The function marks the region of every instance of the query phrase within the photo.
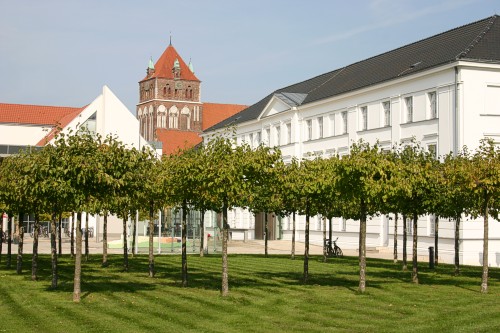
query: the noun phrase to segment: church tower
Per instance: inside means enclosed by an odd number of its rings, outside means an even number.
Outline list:
[[[191,62],[187,65],[177,52],[171,42],[155,64],[151,58],[145,76],[139,83],[139,102],[137,106],[137,117],[140,123],[140,133],[147,141],[164,141],[159,137],[168,132],[177,136],[190,135],[202,132],[202,110],[203,106],[201,102],[200,89],[201,81],[195,76],[193,66]],[[171,131],[177,131],[177,135]]]

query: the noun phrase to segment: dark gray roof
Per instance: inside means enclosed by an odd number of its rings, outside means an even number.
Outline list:
[[[498,14],[485,19],[456,28],[448,31],[347,66],[277,90],[266,97],[235,115],[209,128],[205,132],[256,119],[274,95],[292,106],[302,105],[370,86],[461,60],[491,63],[500,63],[500,20]]]

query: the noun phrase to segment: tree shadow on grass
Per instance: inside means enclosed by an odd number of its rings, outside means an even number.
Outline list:
[[[358,292],[359,280],[358,257],[329,258],[325,264],[322,256],[310,256],[309,280],[304,285],[302,268],[303,256],[291,261],[289,255],[273,255],[269,259],[261,255],[229,255],[229,278],[230,288],[247,288],[272,289],[274,293],[301,286],[313,285],[345,288],[353,292]],[[181,262],[180,256],[155,256],[155,278],[148,278],[149,264],[148,255],[139,255],[129,259],[129,272],[123,272],[123,256],[111,254],[108,258],[108,267],[101,267],[101,255],[91,255],[89,262],[82,262],[82,291],[86,293],[132,293],[142,290],[152,290],[165,286],[182,287]],[[421,285],[445,285],[454,286],[475,292],[479,291],[482,267],[462,266],[460,277],[453,276],[454,266],[441,264],[434,269],[429,269],[425,263],[419,263],[419,279]],[[188,288],[198,288],[219,291],[221,286],[220,255],[211,255],[204,257],[188,256]],[[407,271],[402,271],[400,262],[396,264],[391,260],[367,258],[367,288],[383,289],[395,283],[411,283],[411,262]],[[56,290],[50,289],[51,275],[51,265],[50,256],[40,256],[39,265],[39,282],[47,284],[47,291],[56,292],[73,292],[74,262],[71,258],[61,258],[58,269],[59,285]],[[497,285],[500,274],[500,269],[490,268],[490,284]],[[31,270],[24,269],[24,279],[31,280]],[[31,268],[31,260],[25,262],[26,268]],[[263,269],[254,270],[256,265],[262,265]]]

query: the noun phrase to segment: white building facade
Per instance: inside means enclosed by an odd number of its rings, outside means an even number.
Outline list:
[[[155,148],[142,137],[139,132],[139,122],[136,118],[108,87],[104,86],[101,94],[85,107],[75,108],[23,105],[0,104],[0,157],[18,153],[19,149],[25,149],[29,147],[41,147],[54,141],[54,136],[59,126],[61,132],[66,134],[75,133],[83,126],[93,133],[97,133],[104,138],[109,135],[114,136],[127,147],[139,149],[146,147],[156,152],[157,156],[161,157],[161,146]],[[110,216],[108,222],[108,233],[112,236],[120,236],[122,232],[122,222],[115,216]],[[103,217],[89,215],[89,228],[93,228],[98,241],[103,228]],[[34,221],[32,216],[28,215],[25,218],[25,232],[30,232]],[[6,230],[7,217],[2,218],[3,230]],[[69,218],[69,224],[74,219]],[[85,219],[85,212],[82,217]]]
[[[362,139],[373,144],[378,141],[383,149],[390,149],[393,144],[408,141],[414,137],[425,147],[439,156],[451,152],[456,153],[464,146],[474,150],[482,138],[491,138],[500,144],[500,17],[496,16],[475,22],[348,66],[278,90],[236,115],[206,131],[210,135],[224,130],[226,125],[236,125],[237,142],[249,142],[253,147],[261,143],[280,148],[285,162],[295,157],[301,159],[316,155],[325,157],[349,154],[349,148],[352,143]],[[467,265],[482,265],[483,224],[480,220],[470,221],[466,218],[460,229],[460,263]],[[382,216],[367,220],[367,247],[392,252],[394,235],[394,217]],[[229,216],[234,238],[255,238],[260,232],[261,224],[256,222],[256,217],[246,210],[236,209]],[[341,247],[358,249],[359,221],[334,219],[332,230]],[[454,221],[439,220],[439,262],[454,263]],[[432,216],[420,216],[418,221],[419,255],[427,255],[429,246],[434,246],[434,222]],[[500,222],[490,223],[490,243],[489,266],[500,267]],[[276,238],[291,239],[292,220],[276,218],[275,229]],[[322,244],[322,222],[318,216],[311,219],[311,243]],[[296,239],[303,241],[305,218],[299,217]],[[402,252],[402,221],[400,217],[398,232],[398,253]],[[409,238],[413,231],[408,222]]]

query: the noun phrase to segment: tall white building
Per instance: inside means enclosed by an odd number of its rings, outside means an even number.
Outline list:
[[[378,139],[383,148],[389,149],[393,143],[409,140],[414,137],[437,156],[458,151],[465,145],[471,149],[478,147],[480,139],[491,138],[500,144],[500,17],[496,15],[431,37],[277,90],[241,112],[205,131],[206,138],[230,125],[236,125],[238,142],[246,141],[253,145],[263,143],[281,148],[285,162],[295,157],[302,159],[314,154],[326,157],[336,154],[343,155],[348,154],[350,145],[361,138],[373,144]],[[461,264],[482,265],[482,223],[468,221],[462,223],[460,248]],[[368,221],[367,246],[381,250],[393,251],[393,221],[384,216]],[[238,208],[229,216],[234,238],[241,237],[262,238],[262,218]],[[332,231],[344,248],[357,248],[359,223],[351,220],[335,219]],[[440,262],[453,262],[454,221],[442,220],[439,225]],[[427,254],[428,248],[434,244],[434,224],[430,216],[421,216],[418,224],[419,254]],[[500,222],[490,223],[490,243],[489,264],[500,268]],[[291,239],[291,220],[275,218],[272,235],[276,238]],[[311,242],[322,243],[321,221],[316,216],[311,223]],[[303,240],[304,218],[300,218],[297,239]]]

